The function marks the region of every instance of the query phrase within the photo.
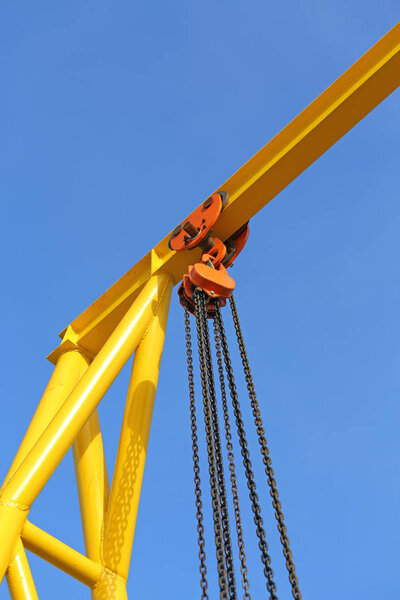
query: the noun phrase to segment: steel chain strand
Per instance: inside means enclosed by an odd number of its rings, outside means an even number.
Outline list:
[[[231,487],[234,507],[237,537],[239,552],[239,556],[241,567],[243,595],[244,600],[251,600],[251,596],[249,592],[248,570],[247,568],[245,551],[238,493],[235,463],[233,449],[227,400],[221,346],[221,340],[217,320],[213,319],[215,344],[222,401],[224,420],[226,445],[229,464]]]
[[[221,527],[220,512],[215,460],[213,443],[212,426],[208,395],[207,371],[204,344],[204,339],[202,317],[202,306],[199,293],[195,291],[193,298],[195,306],[195,313],[197,330],[198,346],[203,403],[207,448],[210,482],[212,510],[213,515],[218,577],[221,600],[228,600],[228,595],[224,555]]]
[[[261,559],[264,566],[264,572],[266,579],[266,585],[270,595],[270,600],[276,600],[278,599],[276,586],[270,558],[268,545],[261,515],[261,510],[258,499],[247,442],[240,406],[238,398],[230,356],[220,310],[217,305],[215,315],[218,326],[221,339],[221,343],[227,376],[238,435],[249,492],[257,535],[259,540],[259,548],[261,552]]]
[[[200,300],[202,308],[201,314],[203,325],[204,345],[206,361],[209,393],[211,415],[213,432],[219,497],[220,503],[220,509],[225,556],[229,596],[230,600],[236,600],[237,598],[231,539],[224,472],[221,441],[214,379],[209,331],[206,304],[206,296],[204,292],[200,292]]]
[[[184,310],[187,363],[189,391],[190,407],[191,431],[194,481],[195,485],[195,500],[197,524],[198,539],[200,566],[199,570],[201,575],[200,584],[202,591],[201,600],[210,600],[207,591],[208,587],[206,561],[202,503],[198,443],[195,398],[193,368],[193,364],[190,321],[189,312],[186,305]]]
[[[252,409],[262,456],[271,496],[281,542],[292,589],[292,594],[295,600],[301,600],[302,596],[299,587],[299,583],[296,575],[292,552],[291,550],[283,513],[273,469],[263,423],[248,359],[243,336],[238,316],[236,304],[233,295],[230,299],[230,303],[238,344],[243,366]]]

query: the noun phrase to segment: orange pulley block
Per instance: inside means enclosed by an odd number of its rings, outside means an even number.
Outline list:
[[[235,281],[228,275],[227,267],[231,266],[247,241],[249,233],[248,222],[224,242],[212,236],[213,227],[222,211],[228,202],[228,193],[221,191],[212,195],[198,208],[194,211],[172,232],[169,242],[169,247],[178,252],[200,247],[203,251],[200,262],[189,266],[188,273],[183,276],[183,280],[178,289],[178,293],[182,306],[186,304],[191,312],[195,313],[194,304],[192,298],[194,290],[198,287],[205,292],[209,299],[207,303],[207,315],[212,316],[215,305],[215,300],[219,300],[219,306],[225,306],[227,299],[231,296],[235,286]]]

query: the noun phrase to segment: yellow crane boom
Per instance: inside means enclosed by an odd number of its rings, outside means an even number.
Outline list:
[[[216,190],[227,190],[230,202],[221,215],[214,229],[216,236],[223,240],[227,239],[271,200],[400,85],[400,22],[382,38],[232,176]],[[174,284],[178,283],[188,266],[199,259],[200,253],[198,249],[179,254],[171,251],[168,245],[170,231],[157,245],[79,316],[60,334],[68,344],[76,343],[95,355],[124,314],[144,284],[153,274],[166,273],[171,276]],[[48,357],[55,363],[62,346]]]

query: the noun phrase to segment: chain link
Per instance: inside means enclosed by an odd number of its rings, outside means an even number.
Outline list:
[[[215,539],[220,600],[237,600],[236,589],[221,442],[210,342],[205,293],[197,289],[193,296],[195,310],[207,449]],[[251,600],[240,510],[228,406],[225,387],[224,364],[231,398],[251,503],[266,581],[266,586],[271,600],[278,600],[277,592],[256,487],[227,341],[219,306],[216,302],[214,317],[214,334],[224,422],[226,442],[242,578],[243,600]],[[302,599],[273,469],[262,419],[235,302],[232,295],[230,302],[233,320],[262,457],[290,581],[293,598],[297,600]],[[202,595],[201,600],[209,600],[206,561],[197,429],[189,310],[185,306],[185,327],[189,388],[191,428],[196,511]]]
[[[207,449],[210,480],[212,510],[213,514],[218,576],[221,600],[227,600],[228,595],[223,543],[221,525],[221,520],[218,489],[216,473],[216,464],[214,451],[212,423],[210,411],[209,400],[206,358],[204,343],[203,324],[202,314],[203,308],[200,293],[196,291],[193,295],[197,329],[198,347],[200,367],[200,374],[202,390]]]
[[[207,591],[208,587],[206,561],[204,531],[202,505],[199,458],[195,400],[194,386],[192,350],[190,320],[189,313],[186,305],[184,314],[185,322],[185,332],[187,360],[190,407],[191,432],[193,459],[193,465],[195,489],[195,498],[197,525],[200,566],[200,573],[201,575],[200,584],[202,591],[201,600],[210,600]]]
[[[281,542],[292,589],[292,594],[295,600],[300,600],[302,598],[296,573],[286,527],[284,521],[284,517],[278,491],[268,447],[256,393],[245,346],[242,332],[239,321],[235,300],[232,295],[230,299],[231,309],[240,353],[244,370],[248,390],[255,424],[262,456],[271,496]]]
[[[267,543],[261,515],[261,511],[258,499],[247,442],[237,391],[224,328],[219,306],[216,303],[215,317],[219,331],[226,372],[229,386],[241,450],[253,513],[256,527],[256,531],[259,541],[259,546],[261,553],[261,557],[264,567],[264,573],[266,577],[266,584],[271,600],[278,600],[276,585],[273,578],[274,574],[271,565],[271,560]]]
[[[244,549],[244,543],[237,484],[236,473],[229,416],[226,394],[225,382],[221,348],[221,340],[216,319],[214,318],[213,324],[219,377],[223,410],[225,431],[225,435],[230,474],[231,487],[233,500],[236,526],[237,537],[239,550],[239,557],[241,565],[242,585],[244,592],[243,596],[244,600],[252,600],[249,591],[248,571],[246,561],[246,555]]]
[[[210,342],[208,323],[206,305],[206,296],[204,292],[199,292],[201,307],[201,315],[203,327],[204,345],[206,361],[208,382],[210,409],[212,422],[214,441],[214,446],[220,506],[221,521],[222,527],[229,595],[230,600],[237,600],[235,577],[230,530],[224,472],[221,441],[216,397]]]

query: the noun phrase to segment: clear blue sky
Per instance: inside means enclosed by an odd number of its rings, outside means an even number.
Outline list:
[[[53,368],[44,358],[58,343],[57,333],[121,275],[400,19],[399,0],[287,1],[117,2],[90,0],[86,2],[7,2],[0,9],[1,136],[0,189],[2,204],[2,418],[0,424],[0,474],[3,478]],[[322,600],[393,598],[400,594],[398,571],[400,444],[399,211],[399,174],[400,96],[397,91],[252,220],[250,240],[235,269],[238,301],[304,598]],[[131,598],[188,600],[199,596],[182,311],[174,293],[152,429],[128,590]],[[32,509],[31,520],[78,549],[83,549],[72,459],[69,453]],[[113,464],[129,374],[129,365],[104,399],[100,409],[109,470]],[[30,555],[40,599],[88,598],[87,589]],[[263,485],[260,489],[281,599],[290,598],[268,495]],[[250,515],[244,506],[253,600],[264,597]],[[5,582],[0,588],[0,600],[9,597]],[[213,550],[209,543],[210,571],[213,564]]]

